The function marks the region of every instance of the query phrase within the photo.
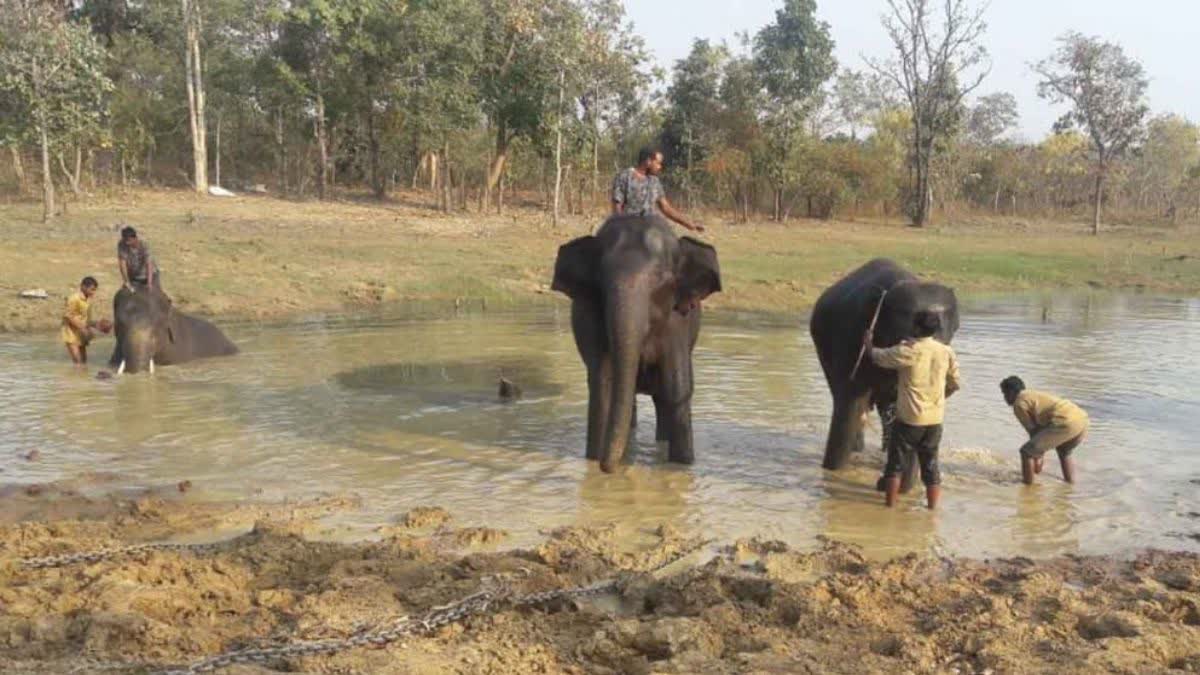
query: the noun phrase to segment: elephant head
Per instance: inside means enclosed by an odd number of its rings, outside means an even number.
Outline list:
[[[113,309],[117,349],[114,353],[112,367],[118,368],[120,372],[134,373],[149,369],[153,371],[156,355],[162,366],[161,354],[174,344],[177,318],[169,297],[155,286],[141,286],[135,291],[123,287],[115,296]]]
[[[890,288],[884,299],[875,330],[875,343],[880,346],[891,346],[914,336],[914,320],[919,311],[930,311],[939,315],[941,328],[933,337],[946,344],[950,343],[959,327],[959,320],[956,297],[953,289],[937,283],[914,280],[900,281]]]
[[[685,354],[679,356],[676,339],[701,299],[722,289],[715,248],[699,241],[675,235],[668,224],[659,217],[622,216],[611,218],[592,236],[583,236],[564,245],[558,251],[552,288],[571,297],[577,310],[595,316],[583,330],[596,334],[580,336],[581,326],[576,324],[576,339],[582,355],[589,340],[605,358],[605,373],[611,372],[611,386],[604,387],[608,396],[602,408],[608,412],[596,441],[589,430],[589,457],[595,444],[603,470],[611,472],[619,462],[627,444],[641,369],[659,364],[665,358],[686,358],[687,394],[690,398],[690,343],[686,344]],[[692,317],[698,331],[698,313]],[[673,363],[664,367],[674,372]]]

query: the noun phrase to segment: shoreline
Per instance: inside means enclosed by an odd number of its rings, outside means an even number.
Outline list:
[[[566,300],[549,290],[555,253],[559,244],[593,230],[601,215],[568,216],[556,230],[541,211],[517,206],[505,214],[439,213],[430,209],[425,193],[401,193],[388,202],[300,202],[267,197],[197,198],[181,191],[138,190],[72,204],[70,213],[43,227],[34,203],[0,204],[0,214],[10,245],[0,252],[0,333],[19,334],[55,330],[59,325],[62,300],[86,273],[98,277],[97,315],[107,315],[118,280],[115,264],[116,231],[124,223],[139,228],[164,272],[164,285],[182,311],[230,322],[290,322],[318,314],[404,314],[412,306],[448,313],[465,305],[512,309]],[[966,216],[920,230],[888,222],[802,220],[735,224],[701,213],[710,230],[702,238],[718,247],[725,290],[707,299],[704,306],[718,312],[802,313],[835,279],[873,257],[892,257],[924,278],[953,286],[962,299],[995,294],[1102,291],[1182,296],[1200,295],[1200,228],[1116,226],[1094,238],[1080,224]],[[19,300],[19,291],[40,288],[48,292],[47,300]]]
[[[424,617],[481,592],[493,593],[493,602],[474,615],[410,633],[375,650],[351,647],[313,656],[278,654],[232,672],[319,671],[323,672],[666,673],[909,671],[923,673],[1155,671],[1200,669],[1200,555],[1149,550],[1126,560],[1104,555],[980,560],[911,554],[880,562],[865,559],[854,547],[827,540],[815,551],[797,552],[782,543],[752,537],[695,548],[695,537],[664,524],[633,547],[610,525],[570,526],[554,530],[530,548],[505,549],[504,534],[483,524],[458,523],[443,509],[419,506],[397,516],[379,542],[335,543],[308,539],[322,517],[356,507],[353,499],[337,496],[287,504],[192,500],[173,486],[84,498],[67,481],[30,496],[24,490],[0,493],[5,514],[0,537],[0,658],[23,673],[68,673],[91,668],[144,673],[250,647],[276,648],[299,641],[342,640],[382,634],[402,616]],[[233,524],[253,525],[249,532],[212,548],[155,551],[46,569],[24,569],[17,559],[162,540],[204,540],[196,533]],[[614,584],[578,595],[514,605],[525,594],[588,588],[607,579]]]

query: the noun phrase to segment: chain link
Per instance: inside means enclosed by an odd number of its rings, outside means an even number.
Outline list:
[[[226,545],[232,540],[201,544],[165,543],[153,543],[139,544],[120,547],[110,547],[68,554],[20,559],[19,564],[26,569],[46,569],[66,566],[78,563],[92,563],[154,551],[168,551],[202,553],[213,551]]]
[[[407,637],[430,634],[446,626],[477,615],[498,611],[503,607],[519,608],[545,604],[555,600],[579,598],[600,595],[618,590],[631,578],[629,574],[579,587],[544,591],[514,596],[510,584],[492,582],[484,589],[456,602],[434,608],[419,618],[404,616],[392,620],[387,628],[365,632],[346,638],[296,642],[280,646],[234,651],[208,658],[184,667],[162,671],[161,675],[193,675],[212,672],[232,665],[248,663],[264,664],[277,659],[307,656],[326,655],[361,647],[380,648]],[[652,574],[662,570],[707,545],[710,540],[699,540],[669,556],[665,561],[641,574]]]

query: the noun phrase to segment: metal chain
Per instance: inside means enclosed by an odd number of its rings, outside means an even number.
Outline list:
[[[91,563],[153,551],[170,551],[200,553],[212,551],[225,546],[233,539],[219,542],[200,544],[166,543],[150,543],[116,547],[110,547],[81,552],[53,556],[26,558],[20,559],[19,564],[26,569],[46,569],[66,566],[78,563]]]
[[[280,646],[234,651],[205,659],[182,668],[162,671],[162,675],[192,675],[211,672],[236,664],[247,663],[263,663],[282,658],[331,654],[359,647],[382,647],[409,636],[432,633],[443,627],[503,606],[522,607],[545,604],[554,600],[594,596],[618,590],[630,577],[623,576],[579,587],[531,593],[513,597],[509,584],[499,584],[472,594],[454,603],[436,607],[416,620],[406,615],[392,620],[386,629],[365,632],[346,638],[296,642]],[[708,544],[710,540],[700,540],[675,553],[643,574],[653,574],[677,562]]]

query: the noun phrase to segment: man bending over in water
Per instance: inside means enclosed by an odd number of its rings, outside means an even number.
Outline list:
[[[1048,394],[1027,389],[1023,381],[1017,376],[1009,376],[999,384],[1005,400],[1013,409],[1015,416],[1029,434],[1030,440],[1020,448],[1023,481],[1027,485],[1033,485],[1035,475],[1042,472],[1044,455],[1050,448],[1055,448],[1059,457],[1064,480],[1068,483],[1074,483],[1072,452],[1085,438],[1089,424],[1088,414],[1071,401]]]
[[[894,506],[900,489],[901,477],[915,457],[919,459],[921,478],[926,488],[927,504],[930,509],[935,508],[940,497],[940,471],[937,460],[942,431],[946,399],[960,388],[958,367],[954,350],[933,338],[941,326],[940,316],[936,312],[920,311],[914,317],[914,340],[906,340],[892,347],[884,349],[872,347],[873,335],[869,329],[864,335],[863,340],[872,361],[882,368],[896,370],[898,374],[896,416],[889,438],[883,480],[888,508]]]

